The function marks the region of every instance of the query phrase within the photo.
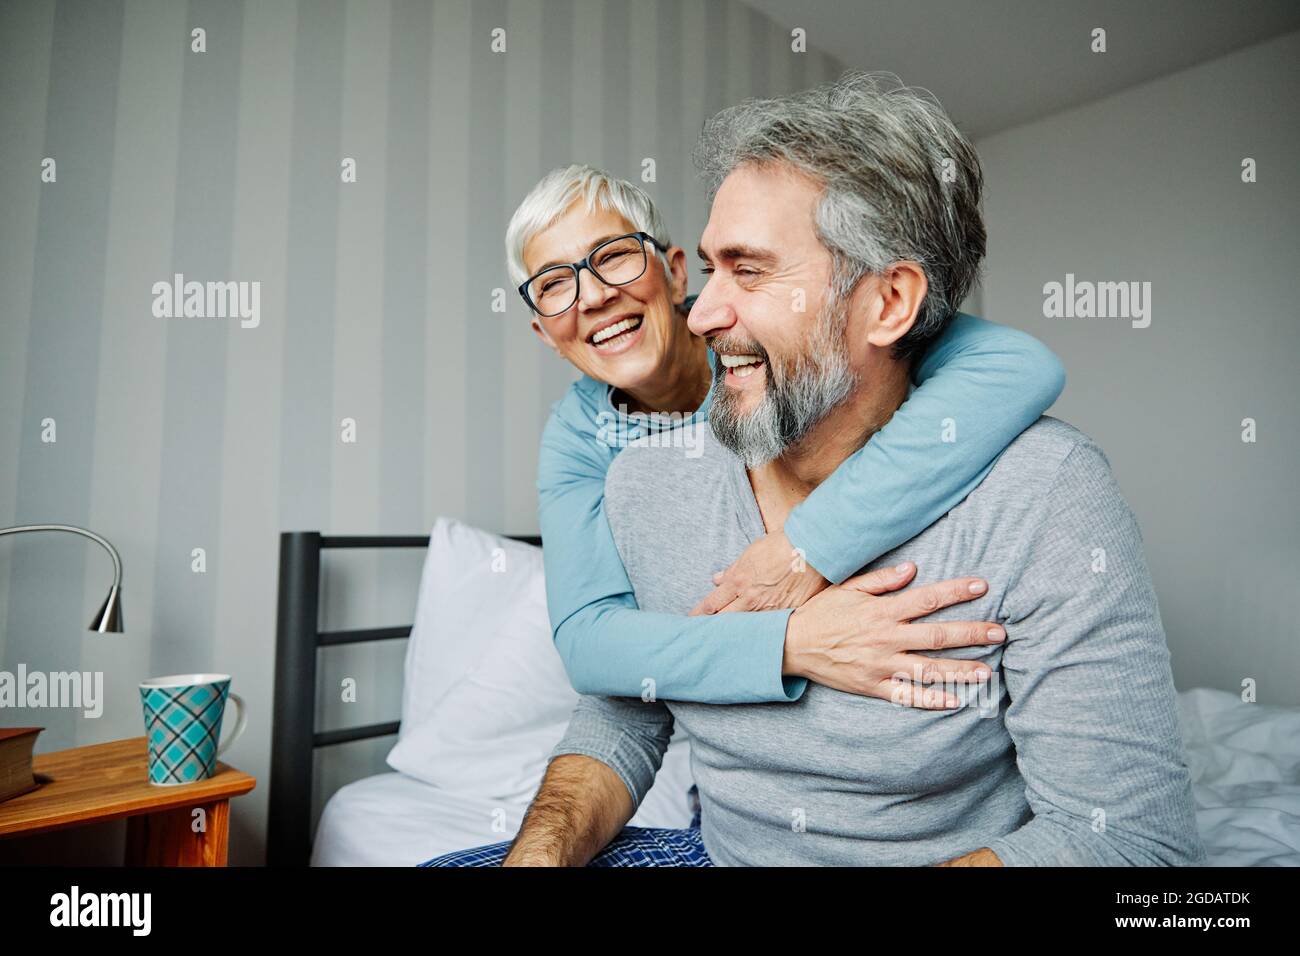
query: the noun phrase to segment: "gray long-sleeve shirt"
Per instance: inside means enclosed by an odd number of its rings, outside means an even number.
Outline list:
[[[693,772],[702,798],[702,841],[714,862],[726,865],[931,865],[988,846],[1006,865],[1175,865],[1204,863],[1176,713],[1169,656],[1137,526],[1099,449],[1075,428],[1046,417],[1021,434],[967,499],[922,533],[869,566],[886,567],[911,559],[919,568],[914,584],[978,574],[991,584],[984,597],[943,610],[932,619],[999,621],[1008,632],[1005,644],[927,652],[932,656],[977,658],[992,667],[994,679],[985,689],[954,688],[966,706],[948,711],[924,711],[812,684],[795,702],[721,705],[583,696],[555,754],[587,754],[613,768],[638,804],[651,785],[675,723],[691,736]],[[711,578],[765,531],[743,464],[708,433],[697,458],[671,447],[627,447],[614,462],[607,478],[605,510],[641,609],[684,614],[712,588]]]

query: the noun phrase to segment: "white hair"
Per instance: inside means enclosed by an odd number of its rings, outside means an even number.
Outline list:
[[[650,197],[637,185],[587,165],[574,164],[567,167],[559,167],[546,174],[531,190],[513,214],[506,232],[507,267],[513,284],[517,286],[528,280],[530,274],[523,260],[523,249],[532,238],[549,227],[564,214],[578,197],[584,198],[588,212],[594,212],[598,207],[620,213],[636,230],[647,232],[666,248],[672,244],[659,212]],[[668,273],[667,256],[656,249],[657,253]]]

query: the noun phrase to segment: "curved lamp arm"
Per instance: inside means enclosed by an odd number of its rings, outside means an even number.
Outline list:
[[[122,632],[122,622],[120,600],[120,590],[122,578],[122,564],[118,552],[108,540],[89,530],[75,526],[59,524],[36,524],[29,525],[0,528],[0,536],[27,532],[48,531],[61,531],[74,533],[88,538],[97,542],[109,552],[114,564],[114,581],[108,596],[88,628],[103,633],[107,632],[118,633]]]

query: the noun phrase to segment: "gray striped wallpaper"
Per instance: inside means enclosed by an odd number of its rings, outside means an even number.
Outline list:
[[[106,701],[99,720],[68,710],[8,711],[5,724],[43,724],[37,752],[143,734],[136,683],[147,675],[223,670],[252,707],[249,730],[224,759],[260,777],[257,790],[234,803],[232,863],[260,861],[268,772],[278,531],[298,528],[347,533],[421,533],[442,513],[507,532],[535,531],[535,446],[549,407],[571,380],[571,369],[536,342],[505,274],[501,235],[514,206],[544,170],[578,160],[637,178],[644,158],[656,159],[657,182],[648,184],[678,242],[692,249],[708,215],[688,157],[706,115],[741,98],[809,86],[837,75],[842,65],[817,52],[791,53],[789,30],[739,2],[548,0],[99,1],[33,0],[0,4],[0,524],[53,521],[85,525],[110,538],[123,553],[125,636],[86,633],[112,573],[104,552],[70,535],[29,535],[0,541],[0,669],[104,671]],[[326,569],[325,624],[334,627],[406,623],[412,613],[420,556],[332,558]],[[357,677],[360,700],[345,707],[326,694],[318,705],[326,727],[396,718],[400,699],[401,644],[322,653],[322,686]],[[154,317],[152,287],[179,272],[188,280],[260,282],[260,320]],[[341,747],[320,762],[320,795],[362,773],[380,771],[391,740]],[[339,182],[343,158],[356,159],[357,182]],[[57,182],[41,182],[44,158],[57,162]],[[192,29],[206,30],[206,52],[191,51]],[[506,288],[507,314],[491,310],[497,288]],[[355,420],[356,442],[341,441],[343,419]],[[506,52],[492,52],[495,29],[505,29]]]

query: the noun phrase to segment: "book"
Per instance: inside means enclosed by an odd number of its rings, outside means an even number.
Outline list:
[[[0,802],[36,789],[39,785],[33,773],[32,760],[34,745],[42,727],[23,728],[0,728]]]

